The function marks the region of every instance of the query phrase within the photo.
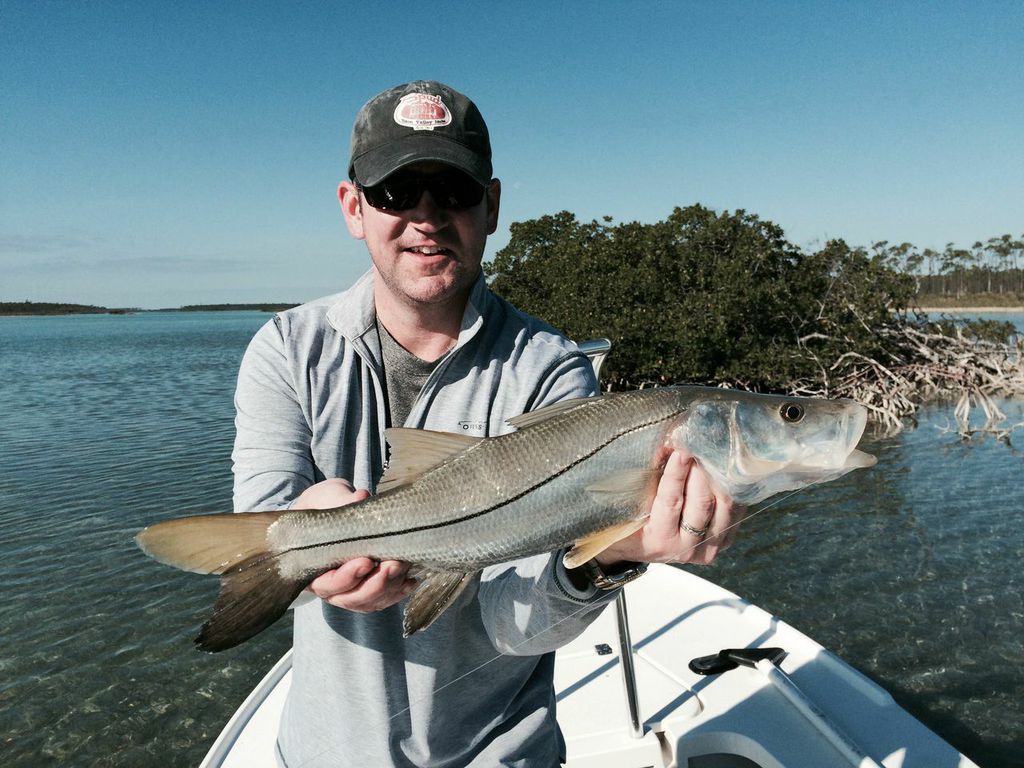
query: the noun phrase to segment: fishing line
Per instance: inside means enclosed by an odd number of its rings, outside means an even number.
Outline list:
[[[472,675],[504,656],[513,654],[498,653],[493,657],[472,669],[434,689],[429,693],[417,699],[390,717],[389,722],[409,711],[413,705],[432,697],[449,686],[453,685]],[[721,531],[710,536],[681,553],[686,556],[713,538],[718,538],[739,525],[755,517],[800,492],[804,488],[799,488],[775,500],[752,513],[748,514],[738,521],[728,526]],[[512,647],[512,652],[532,641],[566,621],[575,617],[586,610],[593,610],[595,605],[590,603],[582,606],[534,634],[525,638]]]

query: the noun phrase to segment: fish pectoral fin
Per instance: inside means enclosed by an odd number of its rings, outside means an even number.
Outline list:
[[[254,557],[269,557],[267,537],[267,530],[285,511],[235,514],[231,513],[193,516],[162,521],[146,528],[137,535],[135,540],[143,551],[160,562],[191,572],[220,574]]]
[[[594,396],[563,401],[507,419],[505,423],[519,430],[532,426],[591,402],[603,399],[602,395]]]
[[[441,571],[442,572],[427,572],[421,578],[420,585],[412,595],[405,609],[403,623],[403,636],[408,637],[414,633],[427,627],[434,621],[452,604],[471,581],[475,572],[470,573]]]
[[[220,590],[211,617],[205,622],[194,642],[199,649],[208,652],[217,652],[236,646],[260,632],[280,618],[307,584],[310,579],[286,579],[279,574],[277,559],[257,556],[236,566],[221,575]]]
[[[653,496],[661,475],[661,469],[628,469],[611,473],[600,480],[586,487],[586,491],[604,507],[634,508],[649,495]]]
[[[619,524],[597,531],[577,541],[574,545],[563,557],[563,563],[566,568],[578,568],[613,544],[627,537],[644,526],[647,520],[647,516],[637,519],[631,519]]]
[[[454,433],[406,428],[389,428],[384,433],[391,450],[389,464],[376,488],[378,493],[411,483],[433,468],[477,443],[482,439]]]

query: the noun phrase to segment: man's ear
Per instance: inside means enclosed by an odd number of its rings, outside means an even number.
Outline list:
[[[493,234],[497,228],[500,203],[500,195],[501,189],[500,180],[493,178],[486,191],[487,207],[487,235]]]
[[[342,181],[339,185],[337,193],[341,209],[349,231],[352,237],[359,240],[365,239],[365,234],[363,226],[362,209],[359,191],[354,182]]]

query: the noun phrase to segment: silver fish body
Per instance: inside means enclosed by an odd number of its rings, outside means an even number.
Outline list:
[[[660,463],[672,448],[688,452],[706,469],[718,491],[741,503],[752,504],[778,492],[832,479],[875,460],[855,448],[866,424],[866,409],[852,402],[762,395],[703,387],[670,387],[570,401],[510,420],[516,431],[499,437],[479,439],[415,430],[388,430],[394,453],[376,497],[340,509],[257,513],[261,520],[230,541],[232,520],[253,515],[221,515],[165,521],[140,533],[139,544],[156,558],[182,568],[222,574],[222,592],[213,616],[196,642],[210,651],[236,644],[278,618],[297,593],[316,576],[356,556],[409,561],[425,581],[407,606],[406,634],[429,625],[458,594],[468,575],[494,564],[562,548],[642,520],[660,476]],[[245,618],[262,605],[247,595],[256,583],[278,583],[276,603],[255,621]]]

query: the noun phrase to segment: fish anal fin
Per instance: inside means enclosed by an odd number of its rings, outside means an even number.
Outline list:
[[[412,595],[405,609],[403,623],[403,636],[408,637],[414,633],[427,627],[443,613],[458,597],[472,579],[474,573],[452,572],[444,571],[440,572],[428,572],[422,576],[420,585]]]
[[[506,423],[518,430],[526,428],[542,422],[590,402],[603,399],[602,395],[588,397],[562,401],[507,419]]]
[[[287,579],[280,576],[276,558],[256,557],[239,564],[221,576],[220,591],[211,616],[206,622],[194,642],[199,649],[208,652],[217,652],[236,646],[260,632],[281,617],[306,585],[308,579]]]
[[[446,432],[405,428],[389,428],[384,433],[391,450],[388,466],[377,486],[377,494],[413,482],[431,469],[479,442],[481,438]]]
[[[200,515],[162,521],[146,528],[136,536],[136,542],[144,552],[161,562],[187,571],[220,574],[244,561],[260,557],[269,557],[267,531],[285,511]]]
[[[644,526],[647,520],[647,516],[636,519],[631,519],[624,522],[595,532],[577,541],[574,545],[563,557],[563,564],[570,569],[579,567],[596,556],[613,544],[629,536]]]

